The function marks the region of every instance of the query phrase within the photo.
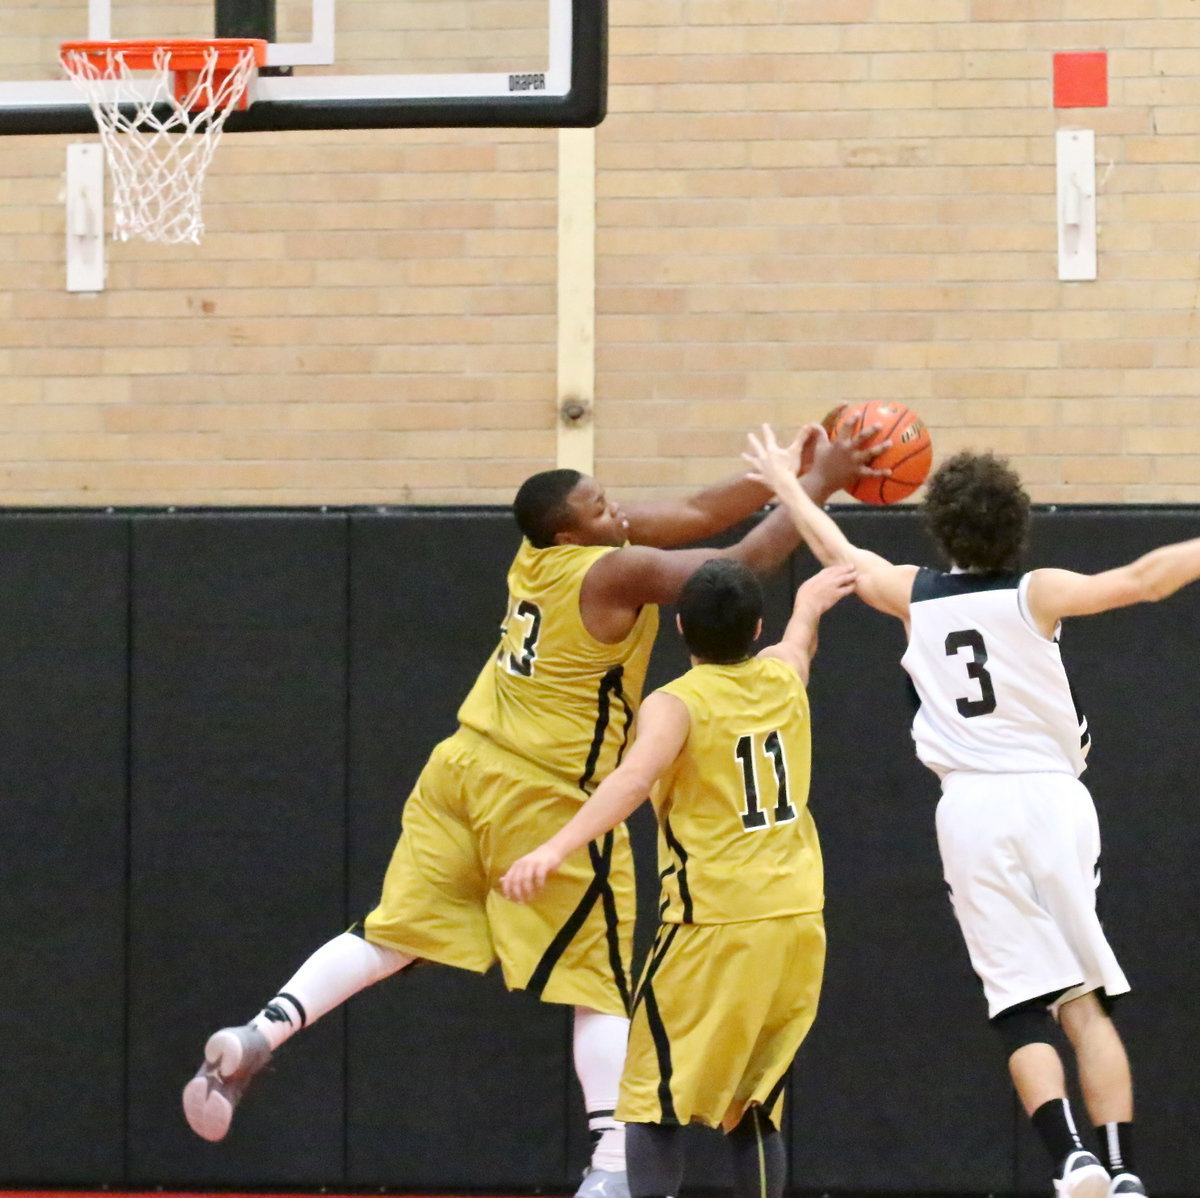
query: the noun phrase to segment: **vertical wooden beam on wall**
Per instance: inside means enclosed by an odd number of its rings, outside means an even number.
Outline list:
[[[559,129],[557,277],[557,465],[590,474],[594,473],[595,299],[595,130],[591,128]]]

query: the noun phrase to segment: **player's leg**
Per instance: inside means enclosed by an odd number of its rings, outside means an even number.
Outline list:
[[[1095,991],[1063,1003],[1059,1009],[1059,1020],[1075,1051],[1080,1083],[1087,1110],[1100,1138],[1102,1155],[1113,1179],[1111,1194],[1139,1195],[1145,1192],[1134,1165],[1132,1136],[1133,1120],[1133,1098],[1131,1074],[1127,1055],[1119,1033]]]
[[[1014,1006],[996,1015],[991,1021],[1005,1049],[1012,1081],[1023,1106],[1056,1166],[1055,1173],[1056,1194],[1102,1198],[1107,1195],[1109,1179],[1102,1165],[1083,1143],[1067,1093],[1064,1068],[1055,1041],[1055,1027],[1049,1004],[1057,996],[1047,995]]]
[[[939,849],[954,909],[973,966],[984,987],[993,1026],[1001,1038],[1011,1078],[1025,1108],[1053,1160],[1055,1193],[1076,1198],[1107,1198],[1108,1173],[1082,1142],[1066,1093],[1065,1078],[1049,1004],[1087,974],[1054,915],[1046,907],[1039,879],[1072,849],[1061,828],[1044,826],[1045,810],[1060,800],[1056,793],[1043,793],[1037,780],[1025,775],[994,776],[954,774],[945,779],[936,817]]]
[[[411,964],[413,957],[386,946],[373,944],[352,933],[341,934],[318,949],[248,1024],[221,1029],[210,1036],[205,1046],[203,1064],[183,1092],[184,1113],[193,1131],[208,1141],[221,1140],[227,1133],[235,1110],[250,1081],[267,1065],[274,1050],[302,1028],[307,1027],[363,989]]]
[[[781,1198],[786,1178],[786,1155],[780,1132],[758,1106],[748,1109],[741,1121],[729,1132],[727,1137],[732,1155],[735,1198]]]
[[[577,1194],[585,1198],[621,1198],[628,1193],[625,1175],[626,1169],[625,1125],[614,1118],[628,1040],[629,1020],[624,1017],[604,1013],[577,1005],[574,1009],[573,1056],[575,1071],[583,1093],[592,1145],[590,1168]]]
[[[470,752],[453,737],[435,748],[404,808],[403,831],[389,863],[379,904],[366,918],[363,935],[341,934],[318,949],[247,1026],[221,1029],[208,1038],[202,1067],[184,1089],[183,1105],[190,1127],[204,1139],[219,1140],[226,1135],[235,1110],[250,1081],[267,1064],[274,1048],[361,990],[423,958],[483,972],[494,959],[483,909],[486,883],[480,874],[473,839],[457,812],[462,781],[472,770]]]
[[[679,1194],[683,1176],[685,1157],[681,1126],[675,1124],[629,1123],[626,1132],[626,1151],[628,1162],[629,1189],[632,1198],[667,1198]]]
[[[1080,964],[1083,982],[1062,995],[1057,1011],[1060,1024],[1074,1048],[1084,1104],[1100,1136],[1102,1153],[1114,1178],[1112,1193],[1139,1194],[1144,1192],[1131,1163],[1133,1100],[1129,1062],[1123,1043],[1105,1008],[1103,995],[1120,995],[1130,987],[1108,942],[1095,909],[1099,878],[1100,835],[1094,805],[1085,787],[1075,781],[1061,785],[1054,785],[1039,811],[1048,824],[1036,842],[1046,850],[1036,857],[1038,891]]]
[[[613,1117],[628,1038],[629,971],[636,893],[627,831],[621,826],[568,858],[533,902],[512,904],[492,885],[485,899],[489,930],[508,988],[529,990],[544,1001],[574,1007],[574,1062],[584,1098],[594,1151],[578,1193],[582,1198],[627,1198],[623,1125]],[[470,802],[484,874],[496,882],[512,862],[558,831],[578,809],[581,799],[578,789],[559,782],[510,754],[495,749],[487,756],[496,773],[496,784],[483,787],[473,780]]]
[[[298,1031],[310,1025],[360,991],[397,972],[413,962],[415,957],[384,945],[372,943],[352,930],[337,936],[313,953],[279,992],[247,1025],[261,1033],[272,1052]]]

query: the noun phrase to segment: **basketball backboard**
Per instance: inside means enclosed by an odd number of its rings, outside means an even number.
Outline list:
[[[606,0],[171,0],[57,0],[7,0],[0,9],[0,134],[94,132],[91,111],[58,64],[59,43],[73,39],[264,36],[270,41],[266,68],[255,83],[253,107],[228,119],[228,131],[394,127],[491,126],[592,126],[604,119],[606,99]]]

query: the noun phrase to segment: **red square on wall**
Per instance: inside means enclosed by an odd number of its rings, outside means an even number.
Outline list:
[[[1059,108],[1088,107],[1106,107],[1108,100],[1107,73],[1107,52],[1087,52],[1056,53],[1053,57],[1054,95],[1054,107]]]

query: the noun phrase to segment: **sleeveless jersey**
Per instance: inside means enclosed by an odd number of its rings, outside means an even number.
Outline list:
[[[902,660],[921,701],[911,729],[919,759],[941,777],[954,770],[994,773],[1059,772],[1077,776],[1083,771],[1090,740],[1085,719],[1080,715],[1061,658],[1057,634],[1047,639],[1034,626],[1025,606],[1029,575],[982,575],[921,569],[915,579],[911,596],[909,643]]]
[[[658,624],[658,607],[643,607],[629,635],[612,645],[595,640],[584,626],[580,610],[580,592],[587,570],[614,547],[561,545],[537,550],[524,540],[508,572],[509,601],[498,650],[483,670],[458,712],[459,723],[588,793],[618,764],[628,742]]]
[[[810,708],[803,683],[791,667],[773,658],[754,658],[735,665],[702,664],[660,689],[686,703],[691,722],[687,742],[669,771],[660,778],[652,798],[659,824],[660,916],[665,923],[722,924],[820,911],[823,906],[823,867],[815,825],[807,805],[811,764]]]

